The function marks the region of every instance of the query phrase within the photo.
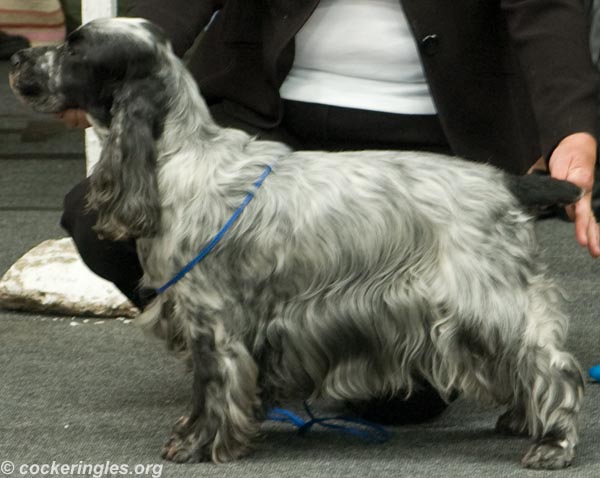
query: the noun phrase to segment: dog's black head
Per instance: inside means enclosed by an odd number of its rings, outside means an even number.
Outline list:
[[[111,110],[115,101],[125,94],[131,96],[134,90],[142,90],[153,99],[164,89],[156,80],[156,73],[164,63],[161,59],[161,51],[167,43],[165,35],[158,27],[142,19],[113,18],[95,20],[82,26],[69,35],[64,44],[58,46],[30,48],[16,53],[11,59],[10,83],[15,94],[34,109],[41,112],[54,113],[71,108],[83,109],[104,126],[110,125]]]
[[[94,124],[107,132],[100,160],[96,166],[90,180],[89,205],[98,212],[97,231],[107,238],[122,239],[129,237],[151,236],[156,233],[160,219],[160,212],[156,174],[157,140],[161,137],[168,106],[167,79],[174,58],[166,38],[159,28],[142,19],[113,18],[95,20],[84,25],[72,33],[64,44],[54,47],[42,47],[26,49],[14,55],[11,60],[10,84],[17,96],[37,111],[54,114],[71,108],[84,109],[93,120]]]

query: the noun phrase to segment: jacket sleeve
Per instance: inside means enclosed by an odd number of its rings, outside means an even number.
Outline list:
[[[589,48],[588,25],[581,0],[501,0],[501,6],[504,13],[511,38],[525,76],[530,94],[540,136],[542,152],[546,158],[564,137],[576,132],[588,132],[595,136],[596,128],[596,92],[598,84],[597,73],[593,67]]]
[[[191,46],[198,35],[207,25],[215,12],[223,6],[226,0],[132,0],[126,12],[127,16],[145,18],[160,26],[171,40],[175,53],[181,57]]]

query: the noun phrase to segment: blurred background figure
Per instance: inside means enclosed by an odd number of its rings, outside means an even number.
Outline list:
[[[0,60],[7,60],[16,52],[31,45],[28,39],[20,35],[11,35],[4,32],[0,30]]]
[[[63,9],[59,0],[0,0],[0,60],[5,60],[18,50],[32,46],[55,44],[64,40],[66,32],[65,17]]]

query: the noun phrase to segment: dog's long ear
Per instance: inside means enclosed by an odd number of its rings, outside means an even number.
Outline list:
[[[112,105],[109,133],[99,161],[90,177],[90,191],[88,195],[88,205],[98,213],[96,231],[103,237],[115,240],[128,238],[149,237],[156,234],[160,221],[160,208],[156,168],[156,140],[161,136],[165,112],[164,92],[157,91],[157,87],[146,80],[129,81],[114,96]]]

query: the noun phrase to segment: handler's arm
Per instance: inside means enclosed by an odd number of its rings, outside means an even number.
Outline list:
[[[539,130],[542,151],[549,164],[552,176],[571,181],[583,188],[586,194],[575,206],[574,216],[577,241],[587,248],[594,257],[600,256],[599,231],[591,207],[591,196],[596,158],[596,142],[594,138],[597,128],[596,103],[598,82],[597,75],[591,60],[587,22],[582,2],[578,0],[501,0],[501,6],[504,12],[511,37],[527,81]]]

